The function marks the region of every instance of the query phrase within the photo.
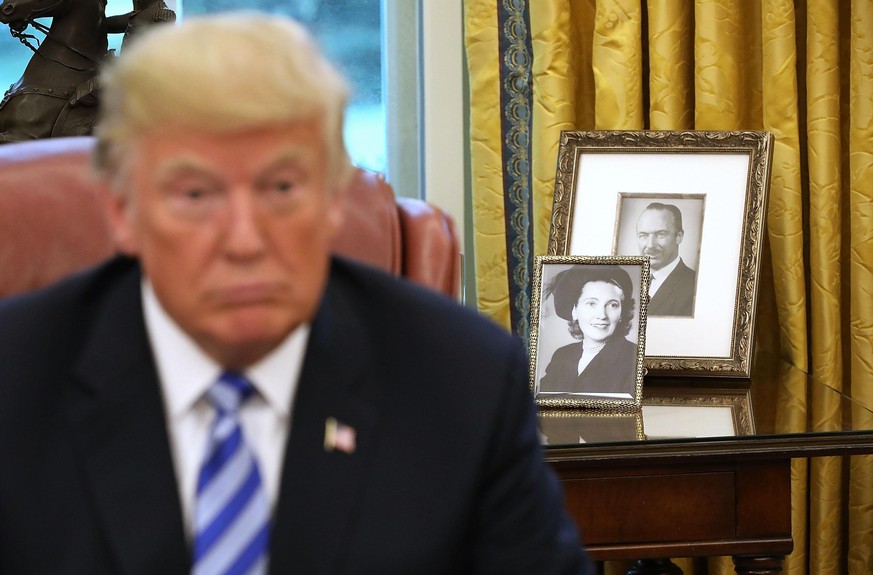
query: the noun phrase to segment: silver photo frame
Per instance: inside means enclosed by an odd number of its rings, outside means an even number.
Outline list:
[[[535,274],[533,287],[530,350],[530,384],[537,404],[544,408],[562,408],[571,407],[639,410],[642,394],[646,315],[646,295],[648,288],[648,258],[636,256],[623,257],[607,256],[538,256],[535,260]]]

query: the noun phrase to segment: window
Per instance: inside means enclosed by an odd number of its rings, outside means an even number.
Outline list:
[[[383,173],[386,168],[385,118],[382,97],[381,66],[381,0],[298,0],[292,3],[285,0],[184,0],[180,10],[183,17],[213,12],[240,9],[252,9],[289,16],[303,23],[315,37],[328,57],[338,66],[351,85],[351,97],[347,112],[346,143],[353,160],[357,165]]]
[[[347,115],[346,142],[354,162],[363,167],[385,173],[387,165],[385,118],[382,96],[382,61],[381,0],[298,0],[294,2],[283,0],[185,0],[167,3],[182,17],[236,9],[255,9],[267,12],[284,14],[303,22],[313,34],[331,60],[336,63],[350,83],[352,92]],[[20,78],[33,52],[10,35],[7,26],[0,29],[0,53],[4,56],[0,62],[0,85],[4,91]],[[123,14],[131,9],[131,1],[109,0],[106,15]],[[121,42],[121,34],[110,34],[110,47],[118,50]],[[32,33],[41,41],[43,35],[29,27],[28,33]],[[50,25],[52,19],[39,19],[43,24]]]
[[[8,88],[20,78],[27,64],[34,53],[26,46],[11,35],[9,27],[4,24],[0,24],[0,64],[0,92],[6,92]],[[106,14],[121,14],[131,10],[131,1],[108,0]],[[36,39],[28,40],[34,47],[38,46],[38,42],[42,41],[44,36],[41,32],[35,31],[31,26],[24,33],[33,35]],[[121,35],[109,34],[109,49],[119,50],[121,42]],[[46,26],[50,26],[52,18],[41,18],[37,20]]]
[[[32,52],[23,45],[9,33],[8,27],[4,26],[0,30],[0,54],[3,54],[3,58],[0,58],[0,89],[4,92],[20,77],[27,63]]]

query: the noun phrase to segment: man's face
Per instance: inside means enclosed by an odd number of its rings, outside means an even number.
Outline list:
[[[316,123],[298,123],[227,134],[211,134],[180,130],[171,130],[144,136],[136,143],[123,180],[128,189],[110,200],[110,212],[122,249],[138,258],[164,309],[208,354],[226,367],[243,367],[256,361],[277,346],[293,329],[314,316],[327,280],[331,241],[341,220],[338,198],[326,190],[324,145]]]
[[[637,223],[637,238],[640,254],[650,256],[650,262],[653,270],[659,270],[678,257],[679,246],[683,238],[683,231],[676,231],[673,214],[665,210],[649,209],[642,213]]]

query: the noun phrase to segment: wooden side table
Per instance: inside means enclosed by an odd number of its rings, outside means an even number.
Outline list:
[[[673,575],[682,573],[669,557],[732,556],[738,575],[781,573],[784,558],[792,551],[791,522],[791,460],[795,458],[873,453],[873,429],[852,429],[852,421],[861,421],[860,426],[873,418],[852,418],[841,431],[776,433],[772,407],[752,405],[758,426],[749,436],[695,437],[665,439],[621,438],[546,446],[546,458],[558,474],[564,488],[567,509],[577,522],[589,553],[594,560],[637,560],[628,575]],[[805,376],[797,380],[806,393],[829,394],[847,410],[870,412],[843,395]],[[543,434],[548,437],[553,420],[540,416]],[[566,418],[561,423],[564,440],[569,423]],[[752,384],[770,385],[762,379]],[[657,395],[657,387],[647,393]]]

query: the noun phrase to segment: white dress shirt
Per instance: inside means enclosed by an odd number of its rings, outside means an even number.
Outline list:
[[[143,280],[142,295],[146,328],[153,352],[161,387],[172,454],[187,535],[191,538],[197,480],[215,411],[204,394],[224,369],[204,352],[175,322],[162,307],[148,281]],[[309,325],[302,325],[290,334],[273,352],[244,372],[256,391],[240,409],[240,421],[245,439],[254,451],[271,508],[275,508],[286,440],[290,429],[290,418],[309,333]]]
[[[673,272],[682,258],[678,257],[659,270],[651,270],[650,274],[649,297],[654,296],[663,283],[666,278]]]

